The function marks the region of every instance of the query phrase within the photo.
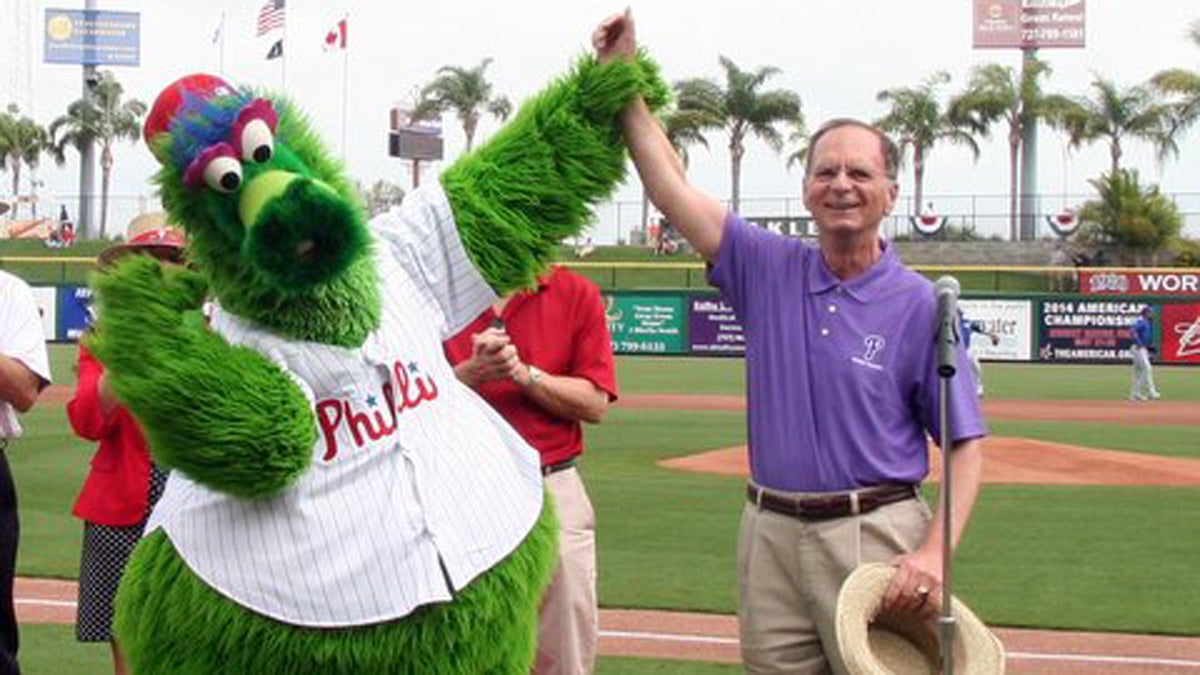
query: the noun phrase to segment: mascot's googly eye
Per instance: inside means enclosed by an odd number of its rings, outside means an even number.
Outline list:
[[[233,124],[229,138],[238,151],[238,155],[246,162],[265,163],[274,156],[274,136],[278,122],[278,116],[272,103],[265,99],[260,98],[254,100],[242,108]]]
[[[205,147],[188,165],[183,176],[183,184],[193,188],[199,188],[205,185],[222,192],[232,192],[241,185],[242,167],[237,154],[228,143],[221,142]]]
[[[230,193],[235,191],[240,187],[242,180],[242,165],[235,158],[227,156],[218,156],[209,161],[204,169],[203,175],[205,183],[213,189],[221,192]]]
[[[273,145],[273,134],[267,123],[261,119],[253,119],[242,128],[240,140],[241,153],[243,160],[248,162],[252,161],[261,164],[269,161],[274,154]]]

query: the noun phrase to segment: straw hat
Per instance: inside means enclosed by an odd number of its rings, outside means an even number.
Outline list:
[[[181,256],[185,243],[185,237],[181,229],[166,222],[166,214],[162,212],[149,212],[136,217],[129,223],[125,242],[111,246],[99,254],[99,262],[103,265],[108,265],[121,256],[131,252],[143,252],[162,258],[173,258]]]
[[[910,616],[875,617],[895,570],[891,564],[872,563],[861,566],[846,579],[840,591],[837,604],[837,642],[844,668],[852,675],[936,675],[940,669],[938,628],[935,622],[924,622]],[[952,612],[956,620],[953,655],[955,675],[1002,675],[1005,671],[1005,654],[1001,643],[966,606],[955,597],[952,601]]]

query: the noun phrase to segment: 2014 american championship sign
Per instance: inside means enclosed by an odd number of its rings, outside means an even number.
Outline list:
[[[1104,295],[1144,295],[1181,296],[1200,295],[1200,273],[1192,272],[1160,271],[1139,271],[1135,272],[1105,271],[1090,272],[1081,270],[1079,274],[1080,292],[1085,294]]]

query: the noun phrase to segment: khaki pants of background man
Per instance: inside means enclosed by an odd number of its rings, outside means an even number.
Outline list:
[[[577,468],[570,468],[546,476],[546,485],[554,499],[560,526],[559,565],[543,599],[540,611],[537,657],[533,671],[534,675],[589,675],[593,670],[596,656],[598,635],[598,610],[596,588],[596,559],[594,511]]]
[[[900,554],[915,549],[924,538],[931,516],[928,506],[920,499],[909,499],[879,508],[867,514],[822,521],[806,521],[764,510],[748,503],[743,512],[739,537],[739,572],[740,590],[739,619],[742,656],[746,671],[754,675],[820,675],[839,671],[830,664],[836,662],[835,610],[838,592],[844,579],[862,562],[888,562]],[[777,493],[797,497],[830,496],[804,493]]]

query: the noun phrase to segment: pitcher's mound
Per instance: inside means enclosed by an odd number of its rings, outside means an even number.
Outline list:
[[[1200,460],[1167,457],[1090,448],[1023,438],[997,436],[984,439],[984,482],[1017,484],[1124,485],[1192,486],[1200,485]],[[737,446],[660,461],[659,465],[671,469],[739,476],[749,476],[747,446]],[[930,445],[930,481],[936,481],[940,475],[940,450]]]

